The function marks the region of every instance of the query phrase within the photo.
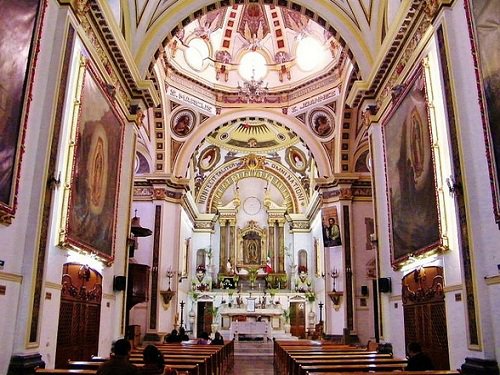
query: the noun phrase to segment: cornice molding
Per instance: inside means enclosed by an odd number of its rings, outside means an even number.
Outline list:
[[[392,88],[405,72],[405,67],[411,59],[419,51],[422,46],[422,42],[427,40],[424,36],[438,17],[444,7],[448,7],[452,5],[455,0],[415,0],[410,1],[406,12],[400,23],[399,29],[396,27],[390,43],[385,44],[380,51],[379,55],[379,59],[374,65],[371,76],[364,81],[356,81],[353,85],[346,102],[351,107],[356,107],[364,100],[377,98],[377,103],[380,107],[382,102],[390,93]]]

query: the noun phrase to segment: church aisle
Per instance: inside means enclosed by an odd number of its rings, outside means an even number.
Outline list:
[[[273,345],[272,341],[267,342],[257,341],[243,341],[241,342],[236,342],[235,346],[234,367],[228,373],[228,375],[243,375],[250,374],[274,375],[273,364]]]

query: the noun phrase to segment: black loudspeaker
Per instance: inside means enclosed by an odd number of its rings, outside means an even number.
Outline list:
[[[124,291],[126,288],[126,277],[124,276],[115,276],[113,280],[113,290],[116,291]]]
[[[362,286],[361,287],[361,295],[364,296],[368,296],[369,293],[368,286],[364,285]]]
[[[379,278],[378,281],[379,292],[386,293],[391,292],[391,279],[389,278]]]

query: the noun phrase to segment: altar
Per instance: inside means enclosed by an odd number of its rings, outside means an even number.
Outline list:
[[[270,340],[272,336],[270,333],[270,325],[268,321],[237,321],[232,321],[230,329],[230,337],[234,338],[236,342],[239,341],[240,335],[255,337],[261,337],[264,339]]]
[[[282,310],[277,308],[257,309],[254,311],[248,311],[247,309],[238,307],[233,308],[223,307],[220,312],[222,320],[222,328],[229,331],[229,338],[232,339],[238,340],[241,334],[253,337],[261,337],[267,339],[271,339],[273,336],[273,332],[277,330],[282,330],[281,323]]]

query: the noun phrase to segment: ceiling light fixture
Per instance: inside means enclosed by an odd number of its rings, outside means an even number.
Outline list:
[[[244,102],[249,103],[262,103],[269,90],[267,82],[265,86],[263,86],[264,82],[262,79],[256,80],[255,77],[255,69],[252,69],[252,74],[250,80],[246,81],[247,80],[243,81],[243,85],[242,87],[238,81],[238,95]]]

